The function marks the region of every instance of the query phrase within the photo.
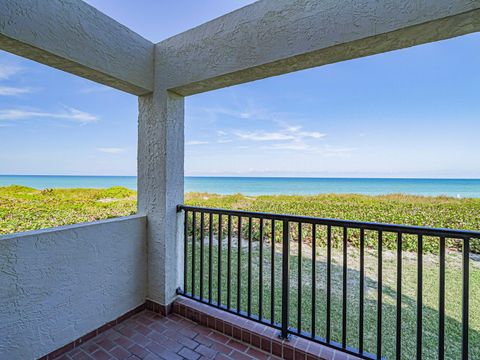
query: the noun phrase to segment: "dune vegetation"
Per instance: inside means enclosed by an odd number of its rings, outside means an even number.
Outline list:
[[[480,199],[460,199],[448,197],[425,197],[395,194],[380,196],[326,194],[311,196],[266,196],[222,195],[195,193],[188,193],[185,197],[185,203],[196,206],[312,216],[317,217],[402,224],[457,229],[480,230]],[[0,187],[0,235],[91,221],[134,214],[136,210],[136,192],[122,187],[115,187],[107,189],[52,189],[40,190],[19,186]],[[404,241],[404,250],[416,250],[415,239]],[[385,248],[395,249],[395,239],[385,238]],[[354,246],[359,238],[353,233],[349,240]],[[426,242],[426,250],[434,251],[436,247]],[[474,244],[472,250],[478,250]],[[305,235],[308,240],[308,230]],[[452,247],[457,243],[450,243]],[[340,243],[334,239],[335,244]]]
[[[134,191],[118,187],[107,189],[54,189],[38,190],[21,186],[11,186],[7,187],[0,187],[0,235],[12,233],[66,225],[128,215],[136,213],[136,195]]]

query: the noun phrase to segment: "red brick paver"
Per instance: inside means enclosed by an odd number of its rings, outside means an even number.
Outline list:
[[[174,314],[165,316],[146,310],[124,321],[63,355],[61,359],[70,360],[83,359],[87,360],[98,359],[116,360],[120,359],[137,360],[143,359],[147,360],[204,359],[226,360],[231,359],[278,359],[270,354],[266,353],[251,345],[241,342],[223,334]]]

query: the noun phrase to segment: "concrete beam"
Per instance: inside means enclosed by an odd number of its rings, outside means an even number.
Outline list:
[[[185,96],[317,66],[394,50],[480,31],[480,0],[328,0],[262,0],[159,43],[156,47],[156,67],[162,69],[162,86],[181,95]]]
[[[153,44],[114,20],[82,1],[74,0],[50,0],[46,1],[30,0],[1,0],[0,5],[0,48],[7,51],[82,77],[137,95],[143,95],[153,91]]]

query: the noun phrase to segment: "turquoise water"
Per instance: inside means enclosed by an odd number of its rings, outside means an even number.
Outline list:
[[[224,194],[230,194],[241,193],[247,195],[303,194],[301,195],[329,193],[353,193],[373,195],[399,193],[429,196],[436,196],[443,195],[457,197],[480,197],[480,179],[400,179],[372,178],[271,178],[249,177],[185,177],[185,192],[200,192]],[[130,176],[32,176],[0,175],[0,186],[5,186],[13,184],[27,186],[39,189],[52,188],[106,188],[114,186],[122,186],[132,189],[136,189],[137,185],[136,177]]]

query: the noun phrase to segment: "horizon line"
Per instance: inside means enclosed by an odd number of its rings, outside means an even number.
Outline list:
[[[184,175],[184,178],[253,178],[276,179],[381,179],[404,180],[480,180],[480,177],[422,177],[408,176],[404,177],[384,176],[277,176],[273,175],[267,176],[232,175]],[[4,176],[7,177],[125,177],[138,178],[138,175],[87,175],[43,174],[0,174],[0,177]]]

